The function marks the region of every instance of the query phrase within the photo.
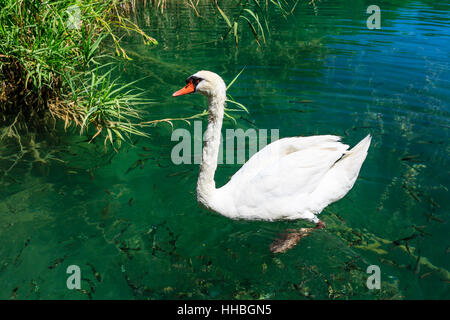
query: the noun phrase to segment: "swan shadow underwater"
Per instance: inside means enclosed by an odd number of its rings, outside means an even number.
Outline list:
[[[226,86],[221,76],[209,71],[200,71],[186,79],[186,86],[174,93],[174,97],[197,92],[207,97],[209,106],[208,124],[204,137],[204,143],[197,185],[197,200],[205,208],[232,219],[261,220],[271,221],[278,220],[292,220],[303,219],[317,224],[314,228],[289,229],[270,245],[270,250],[275,253],[285,252],[296,245],[300,239],[310,234],[313,230],[325,228],[325,223],[318,219],[318,216],[325,207],[345,196],[353,186],[357,178],[371,142],[370,134],[348,151],[349,146],[340,142],[341,137],[332,135],[321,135],[305,137],[290,137],[281,139],[271,143],[252,156],[232,177],[229,182],[220,188],[216,188],[214,177],[217,166],[226,95]]]

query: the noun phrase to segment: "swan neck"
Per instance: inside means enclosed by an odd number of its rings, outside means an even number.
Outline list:
[[[200,167],[199,176],[197,184],[197,199],[201,204],[210,209],[213,207],[211,203],[213,194],[216,189],[215,185],[214,176],[217,167],[221,136],[221,131],[224,112],[225,94],[221,95],[217,95],[208,97],[209,108],[208,121],[208,125],[204,137],[204,142],[202,154],[202,161]]]

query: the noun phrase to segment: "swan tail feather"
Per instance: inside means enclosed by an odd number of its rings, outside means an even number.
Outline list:
[[[345,154],[335,165],[339,169],[346,173],[347,178],[349,180],[351,187],[352,187],[366,158],[371,141],[371,135],[369,134],[356,145],[352,149],[348,150]]]
[[[371,135],[369,134],[355,146],[350,150],[346,151],[343,157],[335,163],[319,186],[312,195],[311,200],[311,206],[317,215],[329,204],[339,200],[347,194],[353,186],[358,176],[363,163],[366,158],[371,141]]]

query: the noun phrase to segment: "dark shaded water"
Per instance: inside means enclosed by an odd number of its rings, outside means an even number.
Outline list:
[[[203,97],[189,96],[174,100],[170,94],[183,85],[185,78],[198,70],[206,69],[220,73],[227,83],[246,65],[244,72],[228,93],[248,108],[250,113],[232,113],[238,122],[225,121],[224,128],[244,128],[279,129],[280,137],[299,135],[336,134],[352,145],[369,133],[373,135],[372,145],[355,186],[344,199],[326,208],[321,215],[328,228],[311,235],[285,254],[273,256],[267,248],[277,234],[287,228],[307,225],[302,222],[255,222],[233,221],[199,208],[194,197],[198,165],[174,165],[170,158],[172,148],[171,127],[165,124],[148,130],[152,139],[135,139],[118,153],[102,154],[103,144],[86,145],[81,138],[66,135],[62,139],[71,143],[54,154],[42,145],[35,146],[41,157],[56,157],[65,161],[37,162],[30,156],[13,168],[0,187],[0,298],[38,299],[171,298],[271,298],[275,299],[344,298],[381,299],[450,298],[449,220],[448,189],[449,143],[449,5],[417,1],[381,2],[382,30],[367,30],[366,25],[368,2],[322,1],[314,5],[301,4],[287,20],[274,13],[269,21],[271,33],[267,38],[267,47],[258,48],[249,30],[243,32],[238,51],[232,39],[214,42],[227,31],[208,6],[199,6],[200,18],[185,6],[169,6],[163,15],[150,15],[143,10],[137,15],[138,24],[161,43],[155,49],[141,45],[140,38],[125,38],[124,43],[134,60],[124,65],[124,80],[146,77],[139,84],[156,103],[148,108],[147,120],[194,115],[207,107]],[[71,291],[66,288],[66,268],[73,264],[80,266],[82,273],[82,291]],[[381,270],[381,290],[367,290],[366,267],[377,264]],[[218,185],[223,185],[241,165],[221,165],[215,177]],[[175,128],[194,128],[180,122],[174,122]],[[12,164],[2,160],[2,171]]]

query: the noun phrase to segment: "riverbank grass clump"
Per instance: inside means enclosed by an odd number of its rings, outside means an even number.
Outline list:
[[[91,0],[79,1],[0,0],[0,75],[0,139],[7,137],[18,137],[25,132],[50,131],[57,119],[64,121],[65,127],[75,125],[83,132],[90,130],[92,139],[102,136],[105,142],[119,143],[131,134],[146,136],[145,132],[141,131],[137,121],[140,117],[138,105],[149,102],[141,97],[141,93],[132,88],[132,83],[122,86],[112,77],[113,63],[116,54],[128,60],[125,50],[120,46],[118,32],[138,32],[146,44],[156,44],[156,40],[148,36],[136,25],[122,15],[121,2],[116,0],[95,1]]]

